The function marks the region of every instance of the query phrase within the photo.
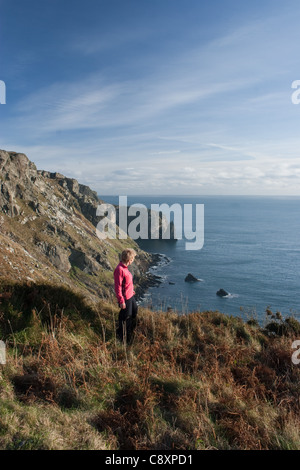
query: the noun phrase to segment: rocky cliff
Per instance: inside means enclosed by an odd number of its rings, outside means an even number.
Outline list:
[[[120,252],[127,247],[134,248],[138,254],[136,261],[132,267],[136,285],[140,287],[147,279],[146,272],[153,260],[152,256],[140,249],[133,240],[101,240],[97,237],[95,228],[97,224],[96,209],[100,201],[96,193],[88,187],[58,173],[37,170],[36,166],[24,154],[0,150],[0,279],[17,281],[62,283],[87,293],[95,299],[113,293],[113,269],[119,261]]]

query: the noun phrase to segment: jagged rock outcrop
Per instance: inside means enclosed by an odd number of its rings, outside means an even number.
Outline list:
[[[89,188],[88,186],[80,184],[76,179],[68,178],[59,173],[53,173],[45,171],[40,171],[39,174],[46,178],[55,179],[60,186],[66,190],[68,190],[71,194],[76,200],[78,204],[80,209],[86,218],[96,226],[98,222],[96,215],[95,207],[100,203],[97,193]]]
[[[146,237],[145,239],[150,241],[154,239],[157,240],[162,240],[165,242],[175,242],[177,241],[174,223],[173,221],[169,222],[169,220],[160,212],[152,211],[151,209],[147,209],[147,226]],[[137,217],[128,215],[128,207],[127,209],[127,225],[129,226]],[[152,229],[152,225],[156,225],[156,220],[158,221],[157,234],[157,238],[153,236]],[[115,206],[116,208],[116,221],[119,225],[119,206]],[[136,238],[137,244],[143,238]],[[141,231],[141,226],[137,231]],[[139,217],[139,214],[136,216]]]
[[[69,258],[69,260],[72,266],[76,266],[78,268],[82,271],[89,274],[96,274],[100,271],[100,266],[98,261],[94,260],[85,253],[81,251],[77,250],[71,250],[71,254]]]
[[[96,233],[96,226],[99,220],[96,215],[97,206],[101,203],[96,192],[74,179],[65,177],[61,174],[38,170],[25,154],[0,150],[0,276],[20,281],[39,281],[44,280],[56,283],[64,283],[98,296],[105,296],[113,292],[113,270],[119,261],[119,255],[122,249],[129,247],[134,248],[138,254],[136,261],[132,266],[136,285],[143,278],[152,260],[151,255],[141,250],[133,240],[100,240]]]
[[[33,184],[34,184],[37,176],[37,170],[34,163],[30,162],[26,155],[20,153],[0,151],[0,172],[1,176],[0,205],[2,211],[6,214],[13,217],[19,214],[21,210],[17,202],[17,199],[22,199],[26,198],[28,192],[27,188]]]
[[[41,251],[49,260],[53,265],[55,267],[60,271],[68,273],[72,266],[69,259],[68,251],[63,249],[58,246],[54,246],[44,241],[42,242],[38,242],[36,245]]]

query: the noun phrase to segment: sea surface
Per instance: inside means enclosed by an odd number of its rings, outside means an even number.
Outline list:
[[[268,306],[275,314],[278,310],[285,316],[292,315],[300,319],[300,197],[201,196],[197,197],[187,196],[128,196],[128,205],[135,203],[145,204],[148,208],[153,204],[180,204],[184,212],[184,204],[191,204],[195,208],[197,204],[204,204],[204,244],[201,250],[186,250],[186,239],[181,239],[174,243],[153,240],[142,242],[142,247],[150,252],[163,254],[168,258],[151,271],[162,277],[159,286],[150,288],[142,302],[164,310],[170,307],[180,312],[188,312],[198,310],[217,310],[230,315],[256,318],[261,322],[265,317],[265,311]],[[191,283],[185,282],[185,277],[189,272],[202,281]],[[118,196],[100,196],[108,203],[118,204]],[[222,299],[216,293],[221,287],[230,294]]]

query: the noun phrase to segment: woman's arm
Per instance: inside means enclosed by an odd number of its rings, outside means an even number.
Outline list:
[[[126,307],[125,300],[123,296],[122,290],[123,278],[123,274],[120,269],[117,268],[114,273],[114,283],[116,296],[119,304],[122,309],[123,309]]]

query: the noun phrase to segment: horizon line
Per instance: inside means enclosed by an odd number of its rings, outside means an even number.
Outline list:
[[[252,197],[254,198],[259,197],[274,198],[279,197],[292,198],[292,197],[296,198],[300,198],[300,195],[293,195],[279,194],[273,195],[259,194],[248,195],[242,194],[203,194],[199,195],[177,194],[154,194],[156,195],[150,194],[113,194],[99,194],[97,193],[99,197],[119,197],[123,196],[130,197],[155,197],[153,198],[162,197]]]

